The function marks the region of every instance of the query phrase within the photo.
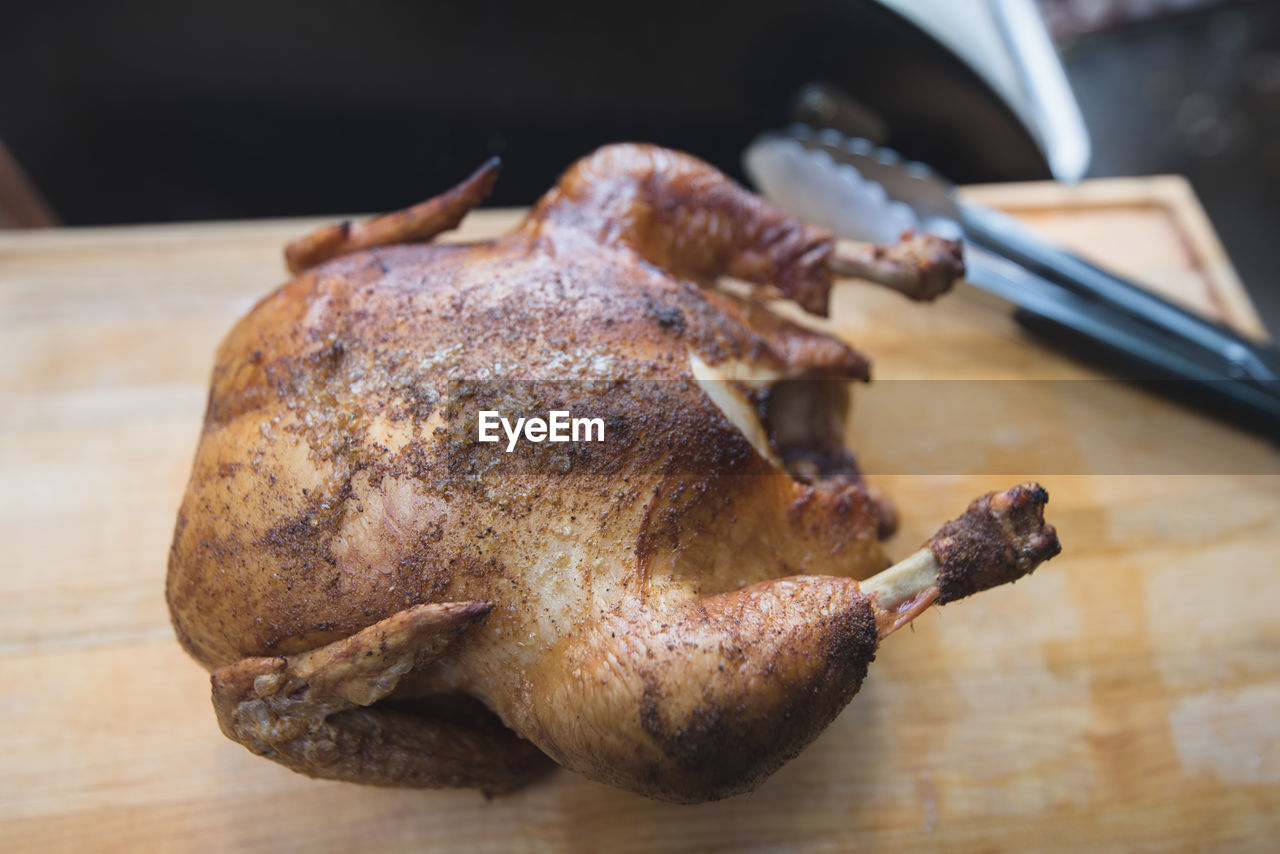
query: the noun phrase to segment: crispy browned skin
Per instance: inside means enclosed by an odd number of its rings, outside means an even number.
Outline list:
[[[916,572],[910,593],[865,594],[855,582],[888,566],[878,540],[892,529],[892,510],[830,447],[786,473],[770,406],[797,396],[820,411],[830,382],[866,378],[867,363],[840,341],[785,321],[758,302],[718,291],[713,281],[722,274],[780,288],[814,312],[826,309],[831,236],[790,219],[694,158],[649,146],[608,146],[575,165],[512,235],[480,245],[371,247],[313,268],[265,298],[233,329],[217,355],[205,425],[171,549],[167,594],[179,640],[214,676],[214,703],[224,732],[250,749],[311,775],[390,785],[472,785],[499,792],[537,773],[545,755],[585,775],[656,797],[695,802],[748,790],[814,738],[856,691],[889,615],[937,597],[937,571]],[[608,422],[604,444],[522,445],[514,452],[474,441],[480,408],[518,417],[561,409]],[[301,243],[294,264],[347,251],[324,240]],[[1026,560],[1015,568],[979,567],[1000,581],[1032,568]],[[377,239],[420,239],[420,227],[406,225]]]

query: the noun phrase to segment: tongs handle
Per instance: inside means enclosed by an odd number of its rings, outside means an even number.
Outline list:
[[[1187,349],[1181,341],[1108,304],[1068,289],[984,247],[969,244],[966,253],[970,282],[1019,306],[1014,318],[1031,331],[1069,344],[1072,353],[1102,356],[1109,372],[1146,383],[1167,394],[1202,405],[1208,403],[1210,411],[1270,438],[1280,437],[1280,382],[1261,382],[1232,378],[1217,359],[1205,358],[1205,352]]]
[[[997,211],[970,204],[961,204],[961,213],[966,234],[970,240],[1067,289],[1114,308],[1165,333],[1174,348],[1183,343],[1185,353],[1195,348],[1217,359],[1226,378],[1254,382],[1263,392],[1274,393],[1280,380],[1280,349],[1247,339],[1230,329],[1199,316],[1162,298],[1134,283],[1101,269],[1070,253],[1047,244],[1011,217]]]
[[[1235,426],[1245,428],[1273,441],[1280,437],[1280,396],[1266,384],[1260,385],[1238,379],[1219,378],[1205,375],[1200,367],[1178,356],[1176,352],[1148,337],[1127,334],[1120,326],[1093,318],[1094,323],[1082,323],[1079,316],[1063,319],[1020,307],[1015,313],[1015,319],[1028,330],[1051,342],[1057,341],[1074,355],[1091,355],[1105,364],[1107,371],[1139,382],[1151,389],[1222,418]]]

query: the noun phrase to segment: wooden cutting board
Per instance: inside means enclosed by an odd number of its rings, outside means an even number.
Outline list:
[[[476,792],[383,790],[309,780],[251,755],[219,734],[209,705],[207,676],[174,642],[161,590],[171,529],[199,428],[214,347],[234,320],[284,277],[279,250],[313,223],[276,221],[0,234],[0,555],[0,848],[15,850],[709,850],[1275,850],[1280,822],[1280,455],[1272,445],[1128,386],[1113,383],[1026,338],[993,300],[967,286],[936,305],[914,305],[865,285],[841,285],[830,325],[875,359],[878,382],[858,392],[852,437],[873,479],[897,499],[905,521],[892,551],[901,557],[980,492],[1034,477],[1044,482],[1066,551],[1028,580],[928,614],[884,646],[861,694],[817,742],[752,795],[690,808],[657,803],[562,773],[514,795],[488,802]],[[1254,334],[1262,329],[1191,192],[1179,178],[1093,182],[1070,190],[1040,184],[973,189],[971,197],[1012,211],[1048,235]],[[490,235],[510,226],[516,212],[482,212],[468,220],[461,237]]]

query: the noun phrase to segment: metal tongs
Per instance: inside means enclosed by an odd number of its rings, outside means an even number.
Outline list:
[[[764,195],[798,216],[829,228],[843,238],[892,242],[907,228],[965,241],[967,281],[1017,306],[1016,319],[1030,330],[1070,344],[1075,352],[1084,344],[1105,359],[1108,369],[1129,379],[1155,381],[1160,388],[1274,438],[1280,436],[1280,348],[1254,341],[1170,302],[1136,284],[1046,243],[1010,216],[955,199],[954,187],[923,164],[905,161],[893,151],[831,131],[794,126],[783,133],[768,134],[755,140],[744,154],[745,169]]]

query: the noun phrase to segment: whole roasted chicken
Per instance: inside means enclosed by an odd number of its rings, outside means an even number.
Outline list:
[[[519,786],[555,762],[589,777],[657,798],[691,803],[749,791],[812,740],[856,693],[880,640],[924,610],[1026,574],[1060,548],[1041,512],[1048,496],[1034,483],[980,497],[908,559],[891,567],[880,544],[896,526],[891,504],[861,478],[841,440],[849,381],[868,379],[868,363],[841,341],[775,314],[767,298],[782,296],[821,316],[835,274],[857,275],[925,299],[945,291],[962,271],[958,245],[907,235],[897,246],[847,245],[778,211],[696,158],[657,147],[615,144],[578,161],[512,233],[491,242],[427,245],[482,199],[497,175],[495,162],[436,200],[365,223],[324,228],[287,248],[294,279],[265,298],[232,330],[217,354],[205,422],[170,553],[167,596],[180,643],[212,673],[213,704],[223,733],[253,751],[308,775],[392,786],[475,786],[492,793]],[[484,411],[515,419],[564,412],[602,424],[592,441],[478,441],[478,417]]]

